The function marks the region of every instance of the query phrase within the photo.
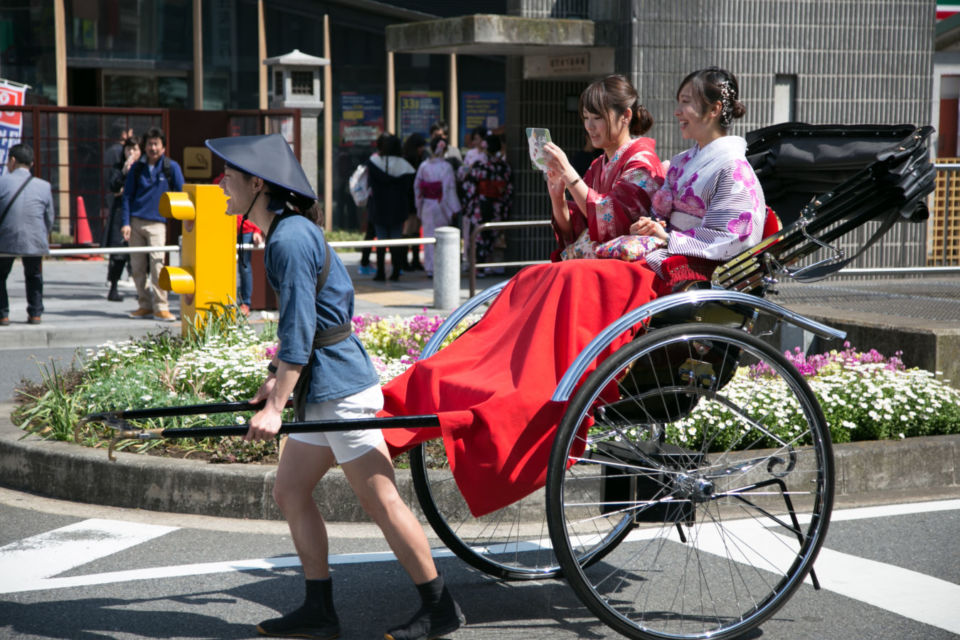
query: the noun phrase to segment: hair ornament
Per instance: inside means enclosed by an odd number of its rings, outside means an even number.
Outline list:
[[[731,125],[733,118],[733,109],[736,102],[736,93],[733,87],[732,82],[728,79],[718,81],[717,85],[720,87],[721,112],[719,119],[719,123],[722,127],[726,128]]]

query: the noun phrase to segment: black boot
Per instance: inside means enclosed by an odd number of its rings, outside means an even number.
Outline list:
[[[390,279],[392,281],[397,281],[399,278],[405,265],[405,255],[406,251],[404,247],[391,247],[391,263],[392,267]]]
[[[117,281],[115,280],[110,282],[110,288],[107,297],[108,301],[118,302],[122,302],[124,298],[118,291],[117,286]]]
[[[373,280],[382,282],[386,280],[385,273],[385,247],[378,247],[376,256],[377,266],[377,270]]]
[[[331,578],[323,580],[306,580],[306,596],[303,605],[296,610],[282,617],[266,620],[257,625],[258,632],[262,635],[276,637],[289,637],[308,638],[320,640],[331,640],[338,637],[340,633],[339,621],[333,606],[332,585]]]
[[[451,634],[465,624],[465,619],[459,607],[445,586],[442,577],[438,576],[435,580],[417,586],[422,600],[422,606],[406,624],[391,630],[385,634],[385,640],[432,640]]]

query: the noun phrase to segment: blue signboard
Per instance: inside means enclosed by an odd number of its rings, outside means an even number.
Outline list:
[[[479,126],[483,126],[489,130],[495,130],[505,125],[505,94],[501,92],[462,92],[461,96],[460,119],[460,133],[466,139],[472,129]]]
[[[412,133],[419,133],[428,138],[430,126],[435,122],[443,119],[443,93],[439,91],[399,91],[398,95],[399,101],[399,135],[403,140]]]
[[[384,129],[384,114],[383,97],[379,94],[361,94],[354,92],[342,92],[340,96],[341,105],[339,129],[341,146],[368,146],[374,143]]]

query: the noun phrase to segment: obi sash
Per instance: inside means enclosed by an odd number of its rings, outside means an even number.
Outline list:
[[[491,199],[501,199],[506,188],[506,181],[502,180],[480,180],[478,183],[478,195]]]
[[[441,181],[433,181],[429,182],[425,181],[420,181],[420,189],[421,195],[424,199],[441,200],[443,195],[443,185]]]

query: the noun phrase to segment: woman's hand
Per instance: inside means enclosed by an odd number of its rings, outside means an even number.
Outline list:
[[[650,236],[659,238],[664,240],[668,240],[668,235],[662,223],[649,217],[641,217],[629,227],[630,234],[635,235]]]
[[[548,169],[545,175],[549,193],[552,199],[557,200],[563,200],[566,185],[564,181],[561,173],[554,171]]]
[[[552,142],[544,143],[543,149],[547,164],[548,172],[554,172],[559,174],[565,185],[571,183],[580,177],[570,163],[566,155],[562,149]]]

